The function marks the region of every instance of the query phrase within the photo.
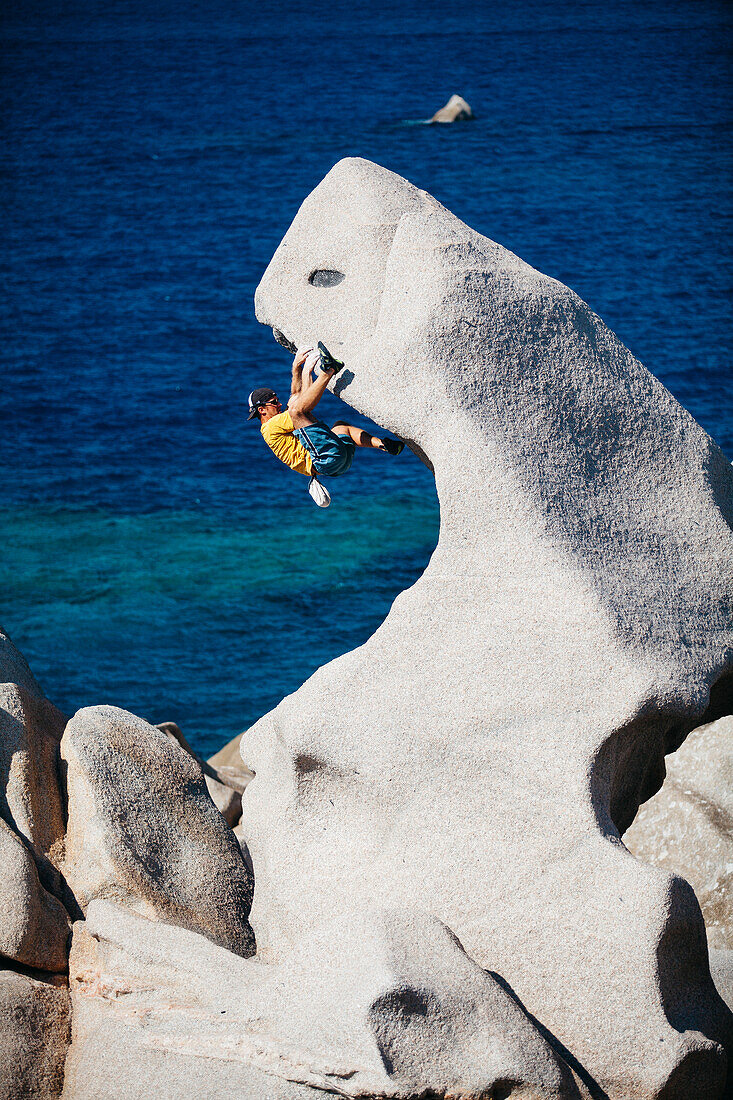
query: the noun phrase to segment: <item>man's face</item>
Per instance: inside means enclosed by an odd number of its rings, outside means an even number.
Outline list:
[[[276,395],[270,401],[258,406],[258,412],[261,423],[265,423],[274,416],[281,412],[282,406]]]

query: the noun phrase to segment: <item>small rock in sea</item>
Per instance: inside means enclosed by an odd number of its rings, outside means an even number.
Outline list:
[[[451,123],[456,121],[469,120],[475,117],[471,108],[464,98],[454,93],[450,98],[446,104],[431,117],[430,122],[435,123]]]

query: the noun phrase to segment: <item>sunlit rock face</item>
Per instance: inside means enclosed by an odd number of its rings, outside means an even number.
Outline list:
[[[71,925],[66,906],[74,903],[58,870],[63,850],[65,821],[59,745],[66,719],[44,696],[28,665],[7,634],[0,627],[0,1099],[17,1100],[30,1096],[50,1100],[60,1094],[70,1027],[67,969]]]
[[[59,743],[67,719],[46,699],[23,657],[0,628],[0,915],[0,969],[5,959],[44,971],[57,972],[67,970],[70,921],[65,904],[73,905],[59,871],[64,842],[65,823],[64,802],[60,771]]]
[[[515,1100],[582,1100],[573,1074],[495,975],[488,974],[469,959],[453,935],[426,913],[369,912],[319,943],[310,941],[280,966],[236,956],[193,931],[147,918],[98,898],[88,906],[86,921],[75,924],[70,964],[73,1011],[73,1042],[66,1064],[64,1099],[107,1100],[111,1077],[120,1096],[172,1098],[235,1095],[243,1100],[302,1100],[335,1094],[355,1100],[478,1100],[511,1096]]]
[[[714,949],[733,951],[733,717],[726,717],[692,732],[678,751],[667,759],[667,776],[661,790],[641,808],[633,824],[624,836],[624,842],[632,853],[644,861],[681,875],[692,885],[704,915],[709,946]]]
[[[29,972],[0,968],[0,1095],[3,1100],[53,1100],[60,1096],[64,1081],[64,1067],[70,1033],[70,1002],[67,976],[40,970]]]
[[[65,848],[64,874],[83,912],[94,898],[108,899],[153,919],[192,929],[235,953],[247,957],[256,952],[248,917],[252,894],[252,877],[235,838],[208,794],[200,764],[160,729],[117,707],[99,706],[80,709],[67,725],[60,749],[65,763],[69,816]]]
[[[346,159],[307,198],[264,275],[256,296],[256,316],[294,346],[323,341],[346,365],[332,387],[347,403],[405,439],[434,470],[441,509],[440,541],[422,578],[396,600],[385,622],[363,646],[322,668],[243,737],[242,752],[256,773],[243,798],[243,823],[257,876],[252,921],[262,959],[283,960],[333,925],[375,907],[426,911],[453,931],[472,960],[500,976],[585,1075],[614,1098],[719,1096],[725,1072],[725,1013],[709,979],[703,918],[687,883],[633,859],[618,838],[664,778],[664,755],[678,747],[690,728],[731,711],[733,564],[733,471],[713,441],[573,292],[466,226],[426,193],[370,162]],[[340,272],[344,278],[321,280],[318,271]]]

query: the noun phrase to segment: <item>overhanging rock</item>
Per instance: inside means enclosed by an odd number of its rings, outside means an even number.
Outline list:
[[[693,727],[732,710],[733,471],[713,441],[574,293],[459,221],[429,195],[373,163],[340,161],[302,206],[256,291],[256,316],[294,346],[322,340],[346,365],[332,386],[347,403],[407,440],[434,471],[442,514],[439,543],[422,578],[397,598],[385,622],[365,645],[322,668],[243,737],[242,752],[256,773],[243,798],[243,822],[257,877],[252,922],[263,957],[283,961],[330,925],[374,907],[425,910],[457,935],[470,958],[500,976],[587,1077],[616,1098],[718,1096],[726,1069],[722,1042],[730,1021],[710,982],[702,917],[687,883],[634,860],[618,838],[662,781],[665,758]],[[342,272],[344,279],[325,287],[312,277],[319,269]]]

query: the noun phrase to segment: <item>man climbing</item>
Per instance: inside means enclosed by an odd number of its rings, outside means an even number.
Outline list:
[[[262,436],[275,455],[295,471],[311,477],[309,490],[316,503],[325,508],[330,502],[330,495],[317,480],[319,475],[337,477],[347,472],[352,463],[356,447],[374,448],[398,456],[406,445],[400,440],[382,439],[339,420],[332,429],[312,414],[331,378],[344,364],[333,358],[320,342],[317,353],[310,349],[299,350],[293,361],[291,394],[285,411],[273,390],[264,386],[250,393],[248,419],[260,418]],[[317,362],[320,372],[313,380],[312,375]]]

